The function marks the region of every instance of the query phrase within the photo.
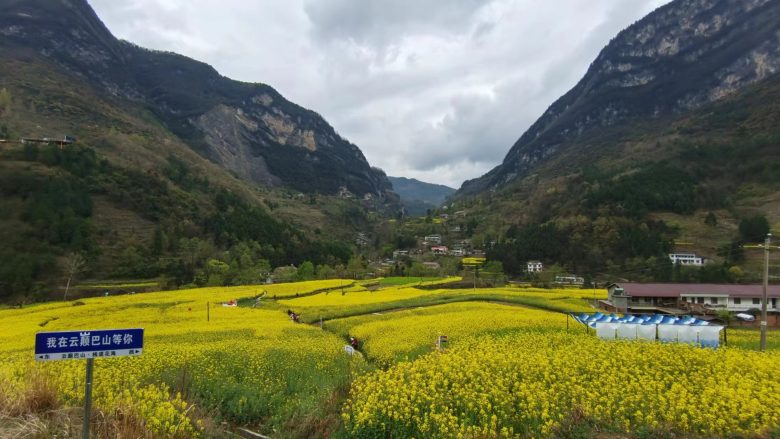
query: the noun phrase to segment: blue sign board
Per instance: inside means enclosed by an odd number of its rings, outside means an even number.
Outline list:
[[[139,328],[131,329],[91,330],[54,332],[41,332],[36,334],[35,352],[36,360],[50,360],[81,359],[126,356],[136,356],[141,354],[143,345],[143,329]]]

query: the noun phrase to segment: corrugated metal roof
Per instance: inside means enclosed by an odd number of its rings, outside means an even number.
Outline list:
[[[684,294],[717,295],[728,295],[734,297],[761,297],[763,293],[763,286],[758,284],[749,285],[735,284],[694,284],[672,283],[616,283],[615,285],[624,289],[627,295],[635,297],[679,297]],[[780,285],[769,285],[768,290],[768,296],[776,298],[780,297]]]

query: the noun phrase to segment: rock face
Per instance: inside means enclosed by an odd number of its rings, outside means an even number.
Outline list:
[[[742,88],[780,72],[780,0],[676,0],[645,17],[620,33],[604,48],[577,85],[554,103],[515,143],[501,164],[482,177],[465,182],[459,191],[460,196],[496,189],[528,174],[537,166],[569,147],[575,147],[578,138],[601,128],[644,118],[657,118],[664,115],[684,113],[729,95]]]
[[[334,194],[344,187],[353,194],[384,198],[392,187],[383,172],[371,168],[360,150],[344,139],[318,114],[288,101],[268,85],[243,83],[225,78],[210,66],[177,54],[147,50],[115,38],[103,24],[85,0],[0,0],[0,49],[5,57],[39,57],[81,78],[105,94],[143,104],[170,130],[202,155],[226,168],[242,179],[269,186],[284,185],[301,191]]]

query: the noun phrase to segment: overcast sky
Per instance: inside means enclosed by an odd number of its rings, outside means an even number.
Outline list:
[[[145,0],[88,0],[115,36],[148,48],[172,51],[209,63],[225,76],[243,81],[268,83],[291,101],[320,113],[340,134],[361,148],[371,165],[384,169],[391,176],[407,176],[458,188],[464,180],[480,176],[501,162],[515,140],[556,100],[579,80],[603,46],[618,32],[669,0]]]

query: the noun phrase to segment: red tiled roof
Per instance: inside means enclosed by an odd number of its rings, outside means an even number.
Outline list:
[[[763,286],[756,284],[751,285],[735,284],[694,284],[672,283],[617,283],[616,285],[624,289],[627,295],[635,297],[678,297],[684,294],[704,294],[727,295],[734,297],[761,297],[763,293]],[[780,285],[768,285],[768,297],[780,297]]]

